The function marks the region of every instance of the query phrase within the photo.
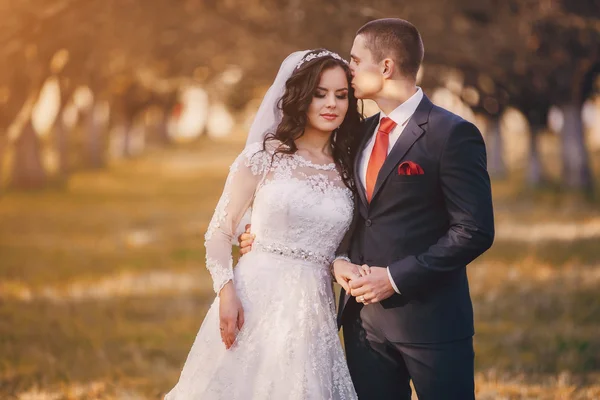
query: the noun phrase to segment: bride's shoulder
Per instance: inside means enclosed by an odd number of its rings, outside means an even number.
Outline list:
[[[285,150],[289,149],[289,147],[279,140],[275,139],[271,139],[266,141],[264,145],[265,151],[271,155],[275,154],[278,150]]]
[[[279,140],[272,139],[265,142],[254,143],[247,145],[242,154],[247,158],[273,158],[274,154],[281,150],[286,150],[289,148]]]
[[[237,161],[241,161],[246,167],[251,169],[254,175],[261,174],[273,166],[273,156],[274,154],[281,144],[281,142],[273,140],[271,140],[264,143],[262,142],[254,143],[247,145],[240,155]]]
[[[252,156],[263,153],[268,155],[272,155],[279,149],[286,146],[280,141],[273,139],[274,140],[269,140],[265,142],[260,142],[252,143],[246,146],[242,154],[248,156]]]

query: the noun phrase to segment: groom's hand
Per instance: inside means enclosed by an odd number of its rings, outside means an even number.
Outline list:
[[[345,290],[348,294],[350,291],[349,282],[350,280],[360,278],[361,274],[360,267],[345,260],[339,259],[333,262],[333,273],[338,284],[340,284]]]
[[[246,231],[239,236],[238,239],[239,244],[240,248],[240,252],[242,255],[247,253],[251,251],[253,242],[255,237],[256,236],[250,233],[251,227],[252,226],[249,224],[245,226],[246,230]]]
[[[353,280],[349,282],[350,290],[350,294],[355,297],[358,302],[362,302],[364,305],[382,301],[392,296],[395,292],[388,275],[387,268],[377,267],[371,267],[370,269],[371,273],[369,274]]]

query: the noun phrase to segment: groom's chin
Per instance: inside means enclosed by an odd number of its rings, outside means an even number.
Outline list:
[[[370,96],[366,93],[356,89],[356,87],[354,91],[354,96],[359,100],[368,100],[372,99],[372,96]]]

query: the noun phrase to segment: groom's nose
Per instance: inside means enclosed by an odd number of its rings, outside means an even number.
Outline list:
[[[348,66],[351,73],[352,77],[354,77],[355,73],[354,61],[352,60],[349,64]]]

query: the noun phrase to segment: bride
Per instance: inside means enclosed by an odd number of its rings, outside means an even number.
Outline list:
[[[206,234],[206,263],[212,277],[217,295],[201,326],[176,386],[166,395],[165,400],[198,399],[206,400],[265,399],[332,400],[357,399],[338,337],[330,266],[336,250],[351,222],[353,211],[353,186],[351,161],[356,145],[354,131],[361,119],[351,85],[351,74],[346,61],[333,52],[320,49],[293,53],[283,62],[275,81],[265,96],[251,129],[246,147],[231,166],[224,190]],[[243,216],[251,206],[251,222],[256,238],[251,252],[241,258],[234,270],[232,264],[231,245],[235,230]]]

